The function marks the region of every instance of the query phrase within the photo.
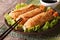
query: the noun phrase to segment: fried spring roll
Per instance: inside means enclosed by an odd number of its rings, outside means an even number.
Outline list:
[[[10,13],[9,14],[14,20],[20,15],[27,12],[36,8],[36,6],[32,4],[28,5],[27,6],[14,11],[13,11]]]
[[[43,10],[39,8],[37,8],[35,9],[30,11],[19,16],[16,20],[20,19],[20,18],[24,19],[20,22],[20,24],[24,24],[28,19],[44,11],[44,8]]]
[[[29,19],[28,20],[24,25],[23,28],[24,30],[29,29],[39,24],[41,26],[47,21],[48,21],[52,20],[53,16],[53,15],[47,12],[42,12],[44,13],[41,13]]]

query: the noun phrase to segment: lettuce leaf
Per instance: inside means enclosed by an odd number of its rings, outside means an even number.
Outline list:
[[[17,4],[15,7],[15,9],[19,9],[27,5],[28,4],[22,3],[21,4]]]
[[[51,9],[51,7],[47,7],[47,10]]]
[[[23,31],[26,32],[40,32],[40,25],[35,25],[37,26],[34,26]]]
[[[49,28],[50,24],[49,22],[48,22],[48,20],[42,28],[43,31],[47,30]]]
[[[58,19],[56,18],[57,19],[53,19],[50,24],[50,28],[51,28],[58,23]]]
[[[16,22],[9,16],[10,15],[6,13],[4,16],[7,21],[9,25],[12,25]]]
[[[15,28],[15,30],[23,30],[22,27],[24,25],[20,25],[18,24]]]
[[[56,18],[55,18],[50,22],[47,21],[42,28],[43,31],[48,30],[46,29],[52,28],[58,23],[58,19]]]

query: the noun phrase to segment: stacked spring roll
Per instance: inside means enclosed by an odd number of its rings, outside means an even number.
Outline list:
[[[24,19],[20,22],[20,24],[24,24],[28,19],[44,11],[43,9],[41,12],[41,9],[37,8],[33,10],[32,10],[21,15],[19,15],[19,16],[16,20],[20,19],[20,18]],[[37,12],[37,10],[38,10],[38,11]]]
[[[52,9],[49,10],[45,12],[41,12],[43,13],[38,14],[35,16],[27,20],[29,21],[25,22],[24,27],[23,25],[23,30],[26,32],[31,32],[29,31],[33,32],[31,31],[37,31],[38,29],[37,30],[33,29],[37,26],[38,28],[42,28],[40,27],[45,24],[47,21],[51,21],[54,17],[57,17],[53,15],[58,14],[57,12],[56,12]]]
[[[8,14],[14,19],[15,19],[20,15],[27,12],[36,8],[36,6],[32,4],[30,4],[20,9],[16,10],[15,10]]]
[[[20,19],[21,17],[22,19],[22,21],[18,24],[22,27],[19,28],[19,25],[17,29],[17,30],[21,29],[21,28],[25,31],[23,32],[26,32],[36,31],[41,28],[41,26],[42,26],[48,21],[52,21],[50,20],[54,19],[54,17],[58,16],[58,12],[54,11],[51,7],[48,11],[47,9],[48,8],[42,5],[38,6],[31,4],[28,5],[17,10],[15,10],[9,13],[9,16],[16,21]],[[23,26],[21,26],[21,25],[22,25]]]
[[[31,29],[35,27],[33,26],[39,25],[40,27],[47,21],[48,21],[52,20],[53,16],[50,14],[46,12],[42,12],[44,13],[41,13],[31,18],[24,24],[23,28],[26,32],[26,30],[30,30]]]

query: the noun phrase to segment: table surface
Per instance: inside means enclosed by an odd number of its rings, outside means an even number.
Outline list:
[[[8,9],[13,7],[16,3],[25,2],[25,0],[0,0],[0,25],[5,22],[1,21],[4,19],[2,18],[4,13],[7,11],[8,11]]]
[[[4,23],[4,21],[3,14],[8,11],[6,10],[9,10],[9,8],[13,7],[16,3],[25,2],[25,0],[0,0],[0,29]],[[13,37],[8,35],[4,40],[25,40],[21,38]]]
[[[6,25],[4,24],[4,20],[3,15],[4,13],[10,10],[11,7],[11,10],[16,3],[26,2],[27,0],[0,0],[0,34],[2,34],[6,29]],[[59,37],[60,34],[54,37],[53,37],[49,38],[51,37],[43,38],[42,38],[38,36],[33,36],[29,35],[31,36],[25,35],[23,35],[12,31],[4,40],[26,40],[24,39],[31,40],[60,40],[60,35]],[[28,0],[28,2],[26,3],[30,3],[37,4],[39,3],[40,5],[39,0]],[[58,8],[59,10],[59,7]],[[2,29],[1,30],[1,28],[2,28]]]

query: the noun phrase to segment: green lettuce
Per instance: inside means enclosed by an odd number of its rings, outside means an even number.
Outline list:
[[[15,30],[23,30],[22,27],[24,25],[20,25],[18,24],[15,28]]]
[[[49,28],[50,24],[49,22],[48,22],[48,20],[42,28],[43,31],[47,30]]]
[[[55,18],[50,22],[47,21],[42,28],[43,31],[48,30],[46,29],[52,28],[58,23],[58,19],[56,18]]]
[[[40,25],[36,25],[36,26],[29,28],[23,31],[26,32],[39,32],[40,30]]]
[[[47,7],[47,10],[51,9],[51,7]]]
[[[50,28],[51,28],[58,23],[58,19],[56,18],[57,19],[53,19],[50,24]]]
[[[16,22],[9,16],[10,15],[6,13],[4,16],[7,21],[9,25],[12,25]]]
[[[21,4],[17,4],[15,7],[15,9],[19,9],[27,5],[28,4],[22,3]]]

